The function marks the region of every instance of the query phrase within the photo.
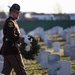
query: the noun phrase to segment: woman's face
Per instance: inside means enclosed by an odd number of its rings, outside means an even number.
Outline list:
[[[19,15],[19,12],[15,11],[14,14],[14,19],[18,19]]]

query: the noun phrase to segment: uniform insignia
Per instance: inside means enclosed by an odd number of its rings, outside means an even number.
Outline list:
[[[9,22],[8,25],[9,27],[13,27],[13,22]]]

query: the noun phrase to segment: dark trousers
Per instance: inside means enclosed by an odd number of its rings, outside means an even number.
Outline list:
[[[10,75],[12,69],[14,69],[16,73],[16,75],[26,75],[26,71],[25,71],[22,59],[20,54],[16,54],[18,55],[5,55],[4,58],[4,64],[3,68],[2,73],[6,75]]]

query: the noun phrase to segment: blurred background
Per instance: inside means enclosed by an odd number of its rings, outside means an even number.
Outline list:
[[[49,67],[44,68],[45,65],[50,64],[46,59],[49,59],[45,57],[47,57],[47,55],[52,54],[56,54],[56,56],[55,57],[59,55],[60,56],[60,60],[64,60],[68,61],[70,62],[71,70],[69,66],[69,70],[67,70],[66,67],[62,66],[65,68],[62,70],[66,69],[67,71],[65,72],[63,71],[63,73],[69,73],[71,71],[72,74],[62,74],[65,75],[75,75],[75,0],[0,0],[0,48],[2,44],[3,33],[3,29],[2,31],[4,21],[5,21],[8,16],[9,9],[8,6],[10,6],[14,3],[18,3],[21,7],[21,10],[19,18],[17,21],[19,25],[22,35],[23,36],[28,35],[32,35],[37,38],[40,46],[41,46],[40,53],[38,54],[36,59],[34,60],[28,60],[24,59],[24,62],[26,70],[28,74],[29,75],[48,75],[49,72],[48,71]],[[45,59],[47,63],[43,64],[42,61],[42,60],[45,61]],[[14,70],[13,70],[11,75],[15,75],[17,74],[14,74]],[[50,52],[46,54],[44,54],[46,52]],[[44,50],[45,52],[43,53]],[[57,58],[59,59],[58,56]],[[65,61],[61,61],[63,62]],[[60,75],[62,75],[61,73]]]
[[[70,1],[62,0],[23,0],[25,1],[17,0],[0,0],[0,29],[2,29],[2,26],[5,20],[8,16],[9,9],[8,6],[10,6],[14,3],[18,3],[21,7],[21,12],[19,18],[17,22],[19,23],[20,28],[24,28],[26,32],[28,32],[36,28],[36,27],[40,27],[39,26],[44,28],[44,30],[47,30],[55,26],[60,26],[64,28],[65,28],[75,25],[75,21],[74,23],[75,17],[75,3],[74,5],[75,1],[73,0],[68,0]]]

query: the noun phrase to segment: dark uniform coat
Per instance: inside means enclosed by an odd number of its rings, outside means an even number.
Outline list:
[[[19,40],[20,36],[20,31],[18,25],[12,17],[10,17],[5,21],[3,29],[4,38],[3,36],[3,44],[1,50],[1,54],[3,55],[4,59],[4,64],[2,72],[4,75],[10,75],[12,69],[13,67],[16,73],[16,75],[26,75],[26,74],[23,62],[21,57],[21,53],[20,55],[18,44],[17,46],[18,42],[17,41]]]
[[[1,54],[4,55],[17,54],[18,54],[19,50],[19,48],[17,44],[17,42],[20,36],[20,31],[18,26],[14,19],[11,17],[10,17],[5,21],[3,29],[4,38],[3,36],[3,45],[1,50]]]

